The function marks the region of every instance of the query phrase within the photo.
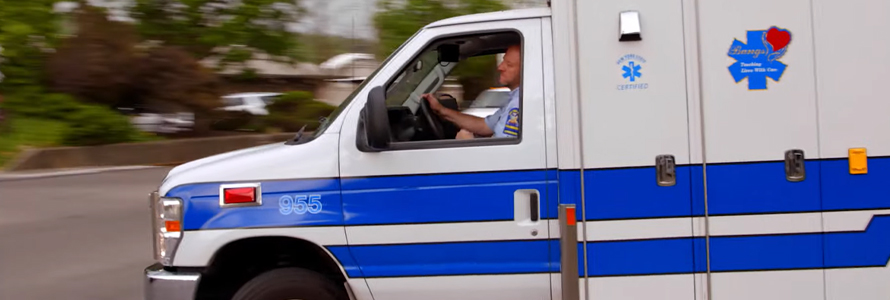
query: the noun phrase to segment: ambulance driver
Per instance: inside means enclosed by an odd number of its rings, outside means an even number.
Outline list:
[[[481,118],[444,107],[430,94],[422,95],[430,103],[430,107],[437,115],[461,128],[461,131],[457,134],[456,139],[471,139],[475,137],[517,137],[519,133],[519,118],[520,114],[519,103],[521,64],[521,45],[512,45],[507,48],[502,63],[497,66],[500,73],[499,82],[510,89],[509,100],[504,106],[499,108],[495,113],[485,118]]]

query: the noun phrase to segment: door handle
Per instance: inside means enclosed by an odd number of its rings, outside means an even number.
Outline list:
[[[793,182],[799,182],[804,180],[806,176],[805,165],[805,158],[804,151],[799,149],[793,149],[785,152],[785,164],[786,180]]]
[[[674,186],[676,183],[675,160],[673,155],[658,155],[656,158],[656,175],[657,185],[665,187]]]
[[[514,221],[518,222],[521,226],[535,226],[537,222],[541,219],[540,204],[540,194],[538,190],[534,189],[520,189],[514,191]]]

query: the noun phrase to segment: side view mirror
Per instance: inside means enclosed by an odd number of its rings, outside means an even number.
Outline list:
[[[369,93],[367,102],[361,111],[358,126],[356,143],[359,150],[365,152],[378,152],[386,149],[390,146],[391,138],[390,127],[388,119],[388,114],[385,102],[385,93],[382,86],[376,86]]]

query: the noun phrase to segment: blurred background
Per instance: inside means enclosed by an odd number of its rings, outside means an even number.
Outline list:
[[[160,184],[172,165],[214,154],[290,138],[304,126],[309,133],[366,78],[390,53],[425,24],[457,15],[546,5],[546,0],[97,0],[91,1],[0,0],[0,299],[142,299],[142,270],[152,263],[151,220],[146,195]],[[442,91],[456,97],[463,107],[490,114],[506,99],[508,90],[497,86],[496,58],[470,60],[453,71]],[[113,171],[95,171],[96,166],[120,166]]]
[[[385,58],[420,27],[437,20],[464,14],[547,5],[545,0],[94,0],[66,1],[43,0],[0,0],[0,166],[6,165],[25,149],[64,146],[91,146],[245,134],[295,132],[305,125],[308,132],[319,125],[319,117],[328,115]],[[460,101],[469,103],[496,85],[496,60],[479,60],[455,70],[445,88]]]

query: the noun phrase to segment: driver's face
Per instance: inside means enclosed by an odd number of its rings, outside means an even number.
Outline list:
[[[521,63],[520,50],[519,46],[512,46],[507,49],[502,62],[498,67],[498,71],[500,72],[499,82],[512,90],[518,87],[520,81]]]

